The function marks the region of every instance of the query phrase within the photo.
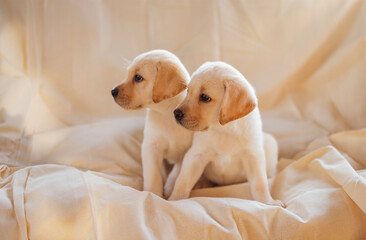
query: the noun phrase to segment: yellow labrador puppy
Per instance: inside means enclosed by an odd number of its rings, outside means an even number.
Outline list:
[[[255,200],[271,205],[284,206],[281,201],[275,200],[271,197],[268,185],[267,176],[275,173],[277,161],[277,142],[271,135],[263,133],[261,119],[257,104],[257,100],[254,89],[241,73],[231,66],[223,62],[209,62],[204,64],[193,73],[186,98],[174,112],[175,118],[181,125],[190,130],[196,131],[192,146],[186,154],[184,158],[182,167],[174,188],[169,200],[183,199],[188,197],[194,185],[203,173],[206,178],[220,185],[232,184],[249,181],[251,192]]]
[[[173,54],[164,50],[154,50],[142,54],[136,57],[128,67],[128,76],[121,84],[112,89],[112,94],[116,103],[125,109],[137,109],[148,108],[144,131],[144,137],[142,145],[142,159],[144,190],[150,191],[159,196],[163,195],[164,174],[163,173],[163,159],[168,160],[174,166],[165,183],[165,195],[169,196],[173,189],[175,181],[178,175],[184,155],[191,145],[192,141],[193,133],[177,124],[172,113],[173,111],[184,98],[186,94],[185,90],[190,79],[189,74],[178,58]]]

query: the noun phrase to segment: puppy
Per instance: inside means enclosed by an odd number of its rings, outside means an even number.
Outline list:
[[[254,199],[267,204],[279,206],[284,206],[281,201],[272,199],[269,190],[266,171],[270,176],[274,174],[277,162],[277,143],[273,137],[262,132],[262,126],[260,114],[257,105],[257,99],[253,88],[240,72],[231,66],[223,62],[209,62],[204,64],[193,73],[186,98],[174,112],[177,122],[189,130],[197,131],[194,136],[192,146],[185,155],[181,171],[169,200],[175,200],[189,197],[190,191],[203,172],[206,178],[220,185],[234,184],[249,181],[252,195]],[[266,153],[264,148],[268,149]]]
[[[185,90],[190,79],[189,74],[178,58],[173,54],[164,50],[154,50],[141,54],[135,58],[128,68],[128,76],[121,84],[112,89],[112,95],[116,103],[125,109],[133,110],[136,109],[148,108],[144,131],[144,138],[142,144],[142,159],[144,190],[149,191],[159,196],[163,195],[164,174],[163,165],[163,159],[174,165],[165,185],[165,195],[169,196],[173,189],[175,181],[178,175],[184,155],[191,145],[193,136],[193,132],[184,128],[176,122],[172,112],[184,98],[186,94]]]

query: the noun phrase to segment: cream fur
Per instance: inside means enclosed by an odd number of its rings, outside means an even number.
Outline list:
[[[173,54],[164,50],[155,50],[141,54],[135,58],[128,68],[128,77],[117,87],[121,95],[114,100],[125,109],[135,109],[148,108],[144,131],[144,137],[142,145],[142,160],[143,170],[144,190],[150,191],[159,196],[163,196],[164,173],[163,168],[163,159],[168,160],[174,166],[165,183],[164,191],[166,196],[170,195],[179,172],[184,155],[191,145],[192,141],[193,132],[188,130],[177,124],[174,118],[173,112],[176,107],[184,98],[186,94],[184,90],[190,79],[189,74],[178,58]],[[145,79],[139,83],[134,82],[134,77],[137,73]],[[169,88],[165,87],[169,84]]]
[[[227,123],[220,124],[220,113],[223,107],[228,107],[237,112],[235,105],[252,107],[257,101],[253,88],[240,72],[224,62],[213,62],[203,64],[192,76],[188,89],[188,95],[179,107],[184,113],[184,118],[180,123],[188,129],[196,130],[192,146],[186,154],[184,158],[181,171],[169,200],[183,199],[188,197],[194,185],[202,174],[211,181],[221,185],[240,183],[248,180],[254,199],[270,205],[284,206],[282,202],[272,198],[268,186],[267,175],[273,175],[277,164],[277,144],[274,138],[268,134],[263,134],[261,118],[258,107],[243,112],[248,115],[244,117],[236,112],[225,111],[233,120]],[[242,91],[237,99],[242,102],[232,103],[230,107],[227,103],[233,90],[229,91],[224,82],[229,80],[235,82],[236,91]],[[200,96],[202,92],[211,98],[211,102],[200,102]],[[244,104],[250,100],[251,104]]]

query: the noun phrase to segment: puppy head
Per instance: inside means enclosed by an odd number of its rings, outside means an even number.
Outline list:
[[[128,74],[126,79],[119,85],[112,89],[112,94],[117,104],[126,109],[140,109],[146,107],[150,104],[158,103],[164,100],[175,96],[186,89],[189,75],[184,66],[174,54],[164,50],[155,50],[141,54],[135,58],[128,68]]]
[[[228,64],[221,62],[210,62],[204,64],[193,73],[191,81],[188,87],[188,92],[186,98],[174,112],[177,121],[183,126],[188,129],[196,131],[204,131],[219,123],[224,126],[228,122],[236,120],[245,116],[254,110],[257,105],[257,99],[253,88],[240,72]]]

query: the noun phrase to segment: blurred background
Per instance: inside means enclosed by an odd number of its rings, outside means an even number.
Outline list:
[[[11,146],[19,150],[29,147],[29,138],[38,134],[62,128],[95,123],[109,119],[132,116],[143,116],[144,112],[126,112],[115,104],[110,94],[110,89],[124,79],[128,62],[140,53],[153,49],[166,49],[176,54],[191,73],[204,62],[220,60],[231,64],[243,73],[256,89],[265,129],[280,141],[281,157],[292,157],[304,149],[314,140],[340,131],[364,128],[366,123],[366,1],[347,0],[312,1],[218,0],[199,0],[181,1],[169,0],[77,1],[72,0],[54,1],[40,1],[0,0],[0,133],[3,152]]]

